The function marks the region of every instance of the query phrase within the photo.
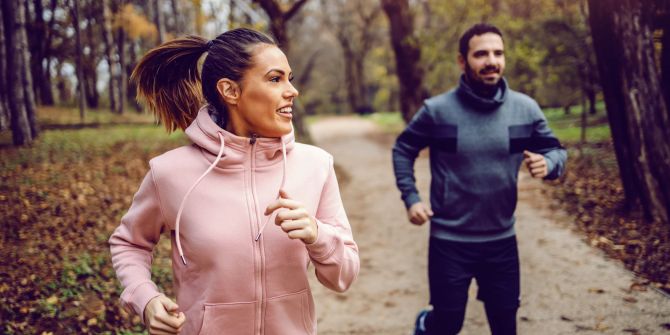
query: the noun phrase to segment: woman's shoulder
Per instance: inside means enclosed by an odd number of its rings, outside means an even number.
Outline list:
[[[332,161],[333,158],[332,155],[325,150],[317,146],[303,143],[296,142],[294,147],[292,151],[293,154],[306,159],[315,160]]]
[[[173,168],[177,165],[189,164],[195,162],[196,160],[191,158],[196,158],[201,155],[200,150],[192,144],[190,145],[185,145],[168,151],[155,157],[150,160],[150,165],[152,169],[164,167]]]

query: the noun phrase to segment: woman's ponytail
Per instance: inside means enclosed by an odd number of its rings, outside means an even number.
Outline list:
[[[201,76],[198,70],[198,61],[204,52],[208,51],[208,41],[198,36],[188,36],[164,43],[145,54],[134,69],[130,78],[137,86],[137,99],[149,109],[165,127],[168,132],[180,129],[184,130],[196,116],[200,107],[204,102],[202,89]]]

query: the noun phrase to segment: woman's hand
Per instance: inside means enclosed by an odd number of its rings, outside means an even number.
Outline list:
[[[147,329],[151,335],[179,334],[185,321],[185,317],[184,313],[178,311],[178,305],[166,296],[162,294],[150,300],[144,310],[144,318]]]
[[[268,215],[276,210],[281,208],[285,209],[278,212],[275,218],[275,224],[281,227],[283,231],[287,233],[288,237],[292,239],[300,239],[306,244],[311,244],[315,242],[317,238],[318,232],[317,224],[315,219],[309,215],[303,204],[295,200],[292,200],[285,191],[280,190],[280,197],[266,208],[265,215]]]

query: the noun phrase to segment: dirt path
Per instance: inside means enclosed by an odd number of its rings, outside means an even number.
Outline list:
[[[317,306],[319,334],[410,334],[416,312],[428,302],[427,259],[428,226],[416,227],[408,223],[393,177],[390,150],[393,139],[380,133],[372,122],[352,117],[324,119],[311,126],[312,135],[318,145],[333,154],[336,163],[348,174],[349,180],[342,188],[342,196],[360,249],[361,271],[357,281],[347,293],[339,294],[326,290],[311,277]],[[541,190],[542,184],[523,173],[520,178],[520,194],[516,216],[522,271],[522,304],[519,314],[519,334],[670,334],[670,298],[650,289],[633,285],[633,276],[618,263],[605,258],[602,252],[588,246],[569,227],[569,218],[560,212],[549,210]],[[472,285],[463,334],[487,334],[488,330],[482,304],[474,299],[477,285]],[[427,155],[422,155],[415,166],[419,188],[424,198],[428,197],[429,171]]]

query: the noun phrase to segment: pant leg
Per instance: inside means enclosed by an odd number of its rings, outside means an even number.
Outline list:
[[[501,240],[490,242],[481,250],[486,254],[481,264],[476,270],[475,277],[479,286],[478,299],[484,302],[487,315],[492,334],[497,335],[516,335],[516,316],[520,301],[520,275],[518,249],[515,236]]]
[[[471,265],[461,243],[443,240],[431,237],[429,247],[429,275],[430,297],[433,309],[426,321],[428,334],[438,335],[445,335],[458,334],[463,324],[468,296],[468,289],[474,275],[471,269]]]
[[[485,305],[485,309],[491,332],[492,335],[516,335],[516,317],[518,308],[514,307],[507,308],[503,308]]]

